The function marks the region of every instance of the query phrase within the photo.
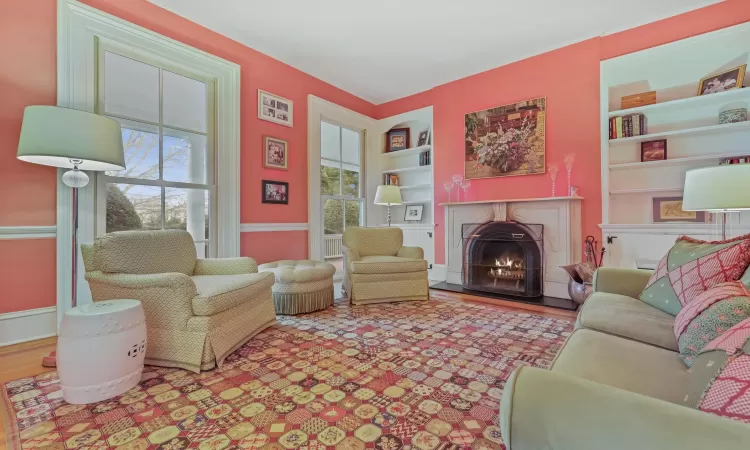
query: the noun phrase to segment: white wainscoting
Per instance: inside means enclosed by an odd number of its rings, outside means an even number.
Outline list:
[[[55,336],[57,331],[56,306],[36,309],[0,314],[0,347]]]
[[[0,240],[9,239],[29,239],[52,238],[56,238],[56,225],[50,226],[8,226],[0,227]]]
[[[242,223],[240,226],[240,232],[272,232],[295,231],[308,231],[309,227],[308,223]]]

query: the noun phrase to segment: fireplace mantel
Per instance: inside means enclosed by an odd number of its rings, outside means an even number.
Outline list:
[[[583,197],[560,197],[474,201],[441,203],[445,211],[445,234],[446,282],[456,284],[462,284],[463,253],[462,225],[511,220],[531,224],[540,224],[544,226],[544,295],[569,299],[567,292],[568,275],[560,266],[580,262],[582,257],[582,229],[581,208]]]

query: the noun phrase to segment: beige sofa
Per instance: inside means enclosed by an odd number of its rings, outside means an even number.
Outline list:
[[[151,365],[182,368],[197,372],[220,366],[226,356],[261,331],[274,324],[276,317],[272,298],[273,272],[258,273],[256,262],[251,258],[197,259],[194,241],[188,232],[177,230],[129,231],[111,233],[98,237],[92,245],[81,245],[88,281],[94,301],[129,298],[141,301],[145,312],[147,327],[147,347],[145,363]]]
[[[343,234],[344,271],[344,289],[349,296],[351,303],[355,305],[389,302],[417,300],[427,300],[429,296],[427,265],[422,248],[403,246],[403,231],[397,227],[378,227],[374,228],[348,227]]]
[[[549,371],[533,368],[522,368],[514,372],[506,383],[501,406],[501,426],[503,438],[509,450],[625,450],[642,449],[664,450],[747,449],[750,444],[750,425],[712,415],[681,405],[690,386],[690,374],[680,357],[673,329],[674,317],[652,307],[637,299],[652,271],[604,268],[597,271],[594,282],[595,292],[582,307],[574,331],[558,354]]]

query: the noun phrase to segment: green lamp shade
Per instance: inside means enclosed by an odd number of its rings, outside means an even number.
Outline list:
[[[733,211],[750,209],[750,164],[733,164],[708,167],[686,171],[683,199],[683,211],[708,211],[712,212]]]
[[[399,187],[394,185],[382,185],[377,188],[374,204],[379,205],[402,205],[402,199]]]
[[[120,124],[116,121],[107,117],[79,110],[49,106],[30,106],[25,108],[17,155],[18,159],[32,163],[65,168],[74,168],[72,160],[79,160],[78,169],[96,171],[121,170],[125,168],[121,129]]]

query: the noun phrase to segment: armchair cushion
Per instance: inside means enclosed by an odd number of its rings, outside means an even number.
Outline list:
[[[427,271],[427,262],[422,259],[415,259],[392,256],[363,256],[358,260],[349,262],[350,273],[355,274],[386,274]]]
[[[235,257],[237,258],[205,259],[197,259],[193,275],[197,276],[202,275],[230,275],[258,273],[258,266],[255,260],[249,257]]]
[[[211,316],[227,310],[246,302],[252,301],[261,295],[264,290],[270,290],[274,282],[274,277],[271,272],[257,274],[219,275],[202,275],[190,277],[197,287],[198,295],[192,301],[193,313],[197,316]]]
[[[196,249],[192,237],[188,232],[180,230],[159,230],[155,231],[126,231],[110,233],[98,237],[95,243],[98,267],[102,272],[132,274],[181,273],[189,276],[193,274],[196,263]]]
[[[396,256],[403,243],[403,232],[401,228],[397,227],[380,227],[374,228],[350,227],[345,230],[343,237],[343,245],[355,251],[362,257],[375,255],[392,256]]]
[[[420,259],[424,259],[424,252],[422,248],[418,247],[410,247],[404,246],[399,249],[396,256],[403,258]]]

